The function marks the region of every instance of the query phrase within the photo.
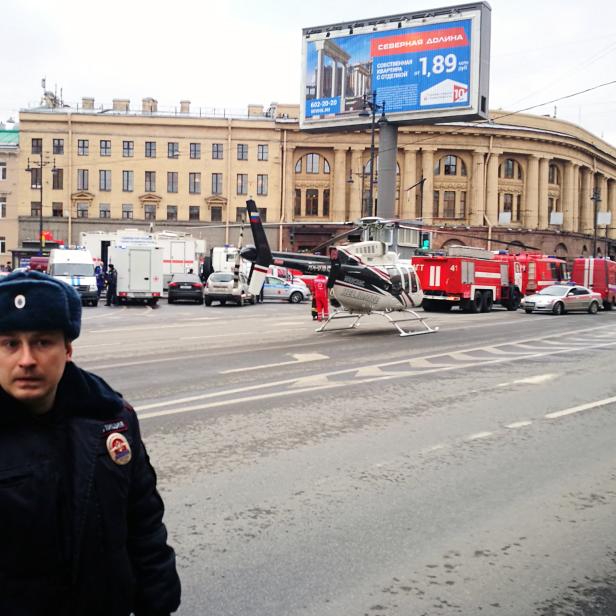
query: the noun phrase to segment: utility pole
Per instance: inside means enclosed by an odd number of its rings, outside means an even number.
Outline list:
[[[26,171],[32,173],[33,170],[38,169],[40,170],[39,181],[39,200],[40,198],[39,207],[39,231],[38,235],[39,243],[39,256],[43,255],[44,242],[43,231],[43,171],[44,167],[52,163],[51,159],[44,160],[43,155],[43,150],[41,145],[39,161],[33,161],[32,165],[29,157]],[[53,160],[52,173],[56,173],[55,158]],[[31,188],[32,186],[32,180],[31,182]]]
[[[597,220],[599,204],[601,201],[600,195],[600,191],[598,188],[594,188],[591,199],[594,205],[593,212],[593,248],[592,250],[593,258],[596,258],[597,246]]]

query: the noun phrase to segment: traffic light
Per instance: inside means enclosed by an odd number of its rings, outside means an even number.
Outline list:
[[[421,233],[420,231],[420,247],[422,250],[426,250],[430,249],[431,241],[431,236],[430,232],[426,231],[422,231]]]

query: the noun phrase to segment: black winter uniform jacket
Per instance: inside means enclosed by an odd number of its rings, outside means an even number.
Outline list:
[[[180,601],[180,583],[176,572],[174,551],[167,544],[167,532],[162,522],[163,503],[156,489],[156,477],[141,439],[137,418],[132,408],[100,378],[81,369],[69,362],[61,379],[53,409],[43,416],[34,417],[13,398],[0,389],[0,615],[5,616],[128,616],[132,611],[138,616],[166,615],[177,609]],[[132,459],[125,465],[117,465],[111,458],[106,446],[107,436],[114,431],[123,434],[130,444]]]

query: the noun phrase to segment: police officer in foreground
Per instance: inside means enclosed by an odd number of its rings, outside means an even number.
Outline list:
[[[138,420],[132,407],[102,379],[77,367],[72,361],[72,342],[80,333],[81,299],[73,288],[40,272],[29,271],[10,274],[0,281],[0,615],[5,616],[149,616],[170,615],[180,604],[180,586],[173,549],[167,545],[167,532],[162,521],[164,506],[156,488],[156,477],[141,439]]]

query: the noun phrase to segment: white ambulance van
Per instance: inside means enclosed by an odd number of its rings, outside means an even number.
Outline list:
[[[90,252],[85,249],[51,249],[49,259],[47,273],[55,278],[59,279],[74,287],[81,297],[82,305],[98,306],[98,297],[93,258]]]
[[[160,246],[134,245],[125,246],[111,246],[108,251],[109,263],[113,264],[118,274],[117,283],[117,296],[120,303],[139,302],[146,303],[151,306],[155,306],[163,293],[163,250]]]

